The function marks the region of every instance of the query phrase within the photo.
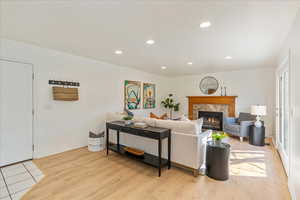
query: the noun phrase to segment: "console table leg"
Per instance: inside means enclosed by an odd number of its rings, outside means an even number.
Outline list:
[[[158,142],[158,164],[159,174],[159,178],[161,175],[161,139],[159,139]]]
[[[168,169],[172,168],[171,167],[171,133],[169,133],[168,140]]]
[[[117,147],[119,152],[120,148],[120,144],[119,142],[120,138],[119,140],[120,134],[119,129],[117,132]]]
[[[108,155],[109,151],[109,128],[106,128],[106,151],[107,149],[106,155]]]

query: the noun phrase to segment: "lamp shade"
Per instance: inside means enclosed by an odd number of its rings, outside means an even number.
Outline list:
[[[266,115],[266,106],[262,105],[252,105],[251,108],[251,114],[254,115],[262,116]]]

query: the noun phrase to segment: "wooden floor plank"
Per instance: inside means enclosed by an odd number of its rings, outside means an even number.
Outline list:
[[[151,167],[111,152],[108,158],[104,152],[88,152],[87,148],[83,148],[70,151],[36,160],[34,161],[46,175],[44,179],[36,185],[22,198],[26,200],[98,200],[103,199],[108,200],[112,199],[133,200],[191,200],[216,200],[220,199],[233,200],[287,200],[291,199],[288,191],[287,182],[287,178],[285,174],[277,152],[272,146],[258,147],[252,146],[245,142],[241,143],[236,139],[231,139],[230,179],[224,182],[211,179],[205,176],[194,177],[190,172],[174,167],[170,170],[163,169],[161,178],[157,177],[157,170]]]

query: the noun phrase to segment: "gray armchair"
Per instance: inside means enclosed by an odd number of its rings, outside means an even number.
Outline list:
[[[225,118],[224,127],[224,131],[229,134],[240,137],[240,141],[242,142],[244,137],[248,137],[249,135],[249,127],[254,124],[256,117],[257,116],[252,115],[249,113],[240,113],[238,118],[229,117]]]

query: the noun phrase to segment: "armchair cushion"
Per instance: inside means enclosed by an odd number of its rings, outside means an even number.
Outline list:
[[[237,118],[232,117],[229,117],[225,118],[225,124],[237,124],[236,121],[237,123]]]
[[[239,133],[241,128],[242,127],[238,124],[229,124],[231,125],[226,125],[225,130],[230,133]]]
[[[250,126],[254,124],[254,122],[252,121],[241,121],[240,126],[241,127],[240,132],[240,137],[248,137],[249,135],[249,130]]]
[[[241,123],[243,121],[255,121],[256,120],[256,116],[254,115],[249,114],[251,113],[245,113],[241,112],[239,115],[239,117],[237,121],[239,122],[237,123]]]

